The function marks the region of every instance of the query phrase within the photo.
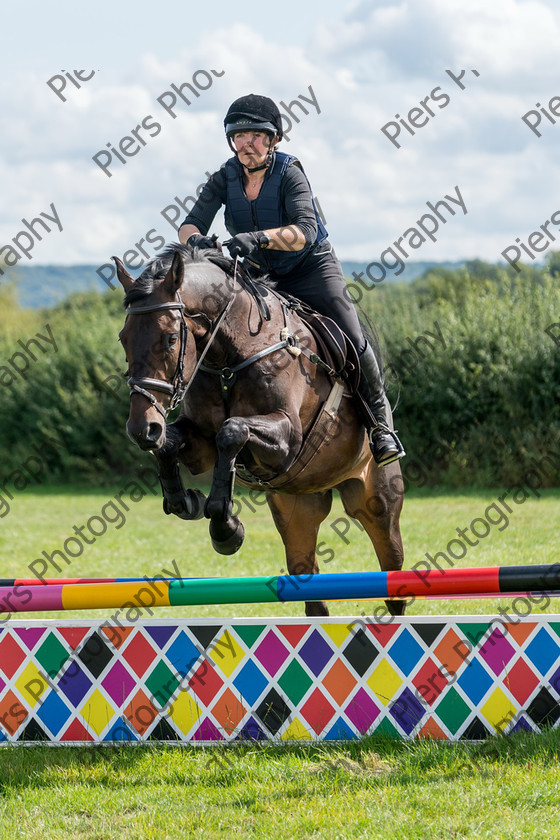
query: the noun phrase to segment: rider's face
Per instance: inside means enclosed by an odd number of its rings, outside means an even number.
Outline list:
[[[233,141],[238,153],[238,157],[241,163],[249,168],[258,166],[265,162],[271,141],[270,136],[265,132],[260,132],[249,131],[245,132],[236,132],[233,136]]]

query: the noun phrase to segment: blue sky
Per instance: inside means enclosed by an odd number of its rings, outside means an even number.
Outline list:
[[[334,247],[343,259],[377,260],[437,202],[459,189],[467,212],[450,203],[434,235],[411,252],[411,258],[442,260],[480,257],[494,261],[518,236],[523,242],[560,208],[560,178],[555,153],[560,137],[560,116],[553,123],[542,114],[538,137],[520,117],[557,96],[560,8],[544,0],[387,0],[371,2],[305,4],[288,0],[280,4],[208,4],[120,2],[92,4],[65,0],[48,3],[4,4],[2,119],[0,170],[3,198],[0,214],[0,248],[8,247],[29,222],[54,206],[61,223],[33,243],[32,263],[105,263],[112,253],[122,256],[138,244],[151,255],[160,236],[172,242],[176,235],[169,218],[180,212],[179,206],[228,155],[221,120],[231,101],[246,92],[264,93],[285,104],[300,99],[291,111],[299,116],[280,148],[300,156],[323,212]],[[79,89],[67,81],[63,102],[47,84],[48,79],[74,68],[96,71]],[[171,85],[192,84],[196,72],[201,94],[188,105],[179,99],[172,116],[162,103],[171,102]],[[118,151],[120,142],[135,155],[113,154],[105,172],[92,158],[107,160],[107,145]],[[144,141],[126,141],[135,128]],[[550,223],[550,248],[559,227]],[[446,71],[462,76],[463,90]],[[219,217],[214,230],[224,233]]]

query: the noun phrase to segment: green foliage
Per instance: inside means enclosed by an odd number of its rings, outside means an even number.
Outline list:
[[[42,459],[49,480],[104,482],[113,476],[139,466],[139,452],[127,439],[124,428],[128,411],[128,392],[124,386],[116,394],[104,384],[109,376],[122,374],[125,367],[124,353],[118,341],[118,334],[124,321],[121,295],[113,293],[100,294],[90,292],[75,294],[53,309],[34,313],[35,324],[28,324],[26,309],[17,314],[18,338],[25,343],[38,332],[46,334],[44,326],[49,325],[57,345],[57,350],[43,342],[44,352],[31,346],[36,358],[24,374],[17,376],[9,387],[3,386],[3,399],[0,404],[0,447],[3,454],[3,477],[18,469],[32,453]],[[13,328],[11,336],[0,339],[0,356],[3,366],[19,349]]]
[[[17,287],[15,283],[0,285],[0,345],[3,349],[6,344],[15,344],[20,337],[27,334],[32,335],[41,325],[40,315],[36,311],[21,309],[18,303]]]
[[[423,457],[430,466],[430,483],[445,482],[452,485],[511,485],[524,482],[533,460],[549,457],[541,474],[544,485],[557,485],[560,472],[560,363],[557,345],[544,330],[560,318],[560,286],[546,270],[529,269],[515,278],[503,268],[477,263],[455,271],[431,270],[408,287],[380,289],[368,310],[385,338],[389,396],[393,405],[398,402],[394,419],[411,458]],[[427,335],[426,331],[438,335],[437,323],[446,346]],[[431,344],[416,339],[424,334]]]
[[[395,410],[395,422],[409,455],[402,464],[412,484],[507,486],[523,483],[534,459],[549,458],[540,474],[545,485],[558,485],[560,460],[560,364],[557,346],[545,329],[560,320],[560,253],[548,254],[546,269],[523,266],[521,272],[476,260],[456,269],[432,267],[411,284],[380,284],[364,294],[361,304],[375,323],[385,346],[388,393]],[[27,341],[49,324],[59,349],[40,353],[24,376],[17,376],[12,385],[1,385],[0,438],[3,466],[1,478],[18,469],[32,451],[41,453],[50,480],[103,483],[116,474],[124,474],[152,461],[129,442],[125,432],[129,398],[124,383],[116,395],[105,381],[124,372],[124,355],[117,338],[125,318],[118,291],[76,293],[51,309],[29,310],[18,307],[13,289],[5,286],[0,293],[0,366],[19,350],[18,340]],[[437,335],[439,328],[445,344],[427,335],[427,331]],[[418,464],[424,464],[421,482]]]

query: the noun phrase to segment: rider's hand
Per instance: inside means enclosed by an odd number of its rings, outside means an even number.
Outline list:
[[[217,234],[213,234],[211,237],[200,234],[193,234],[188,239],[186,243],[188,245],[192,248],[196,247],[201,249],[214,248],[220,249],[221,247],[219,243]]]
[[[226,243],[225,243],[232,257],[243,257],[248,256],[257,250],[268,245],[270,239],[268,235],[261,230],[256,232],[251,232],[239,233]]]

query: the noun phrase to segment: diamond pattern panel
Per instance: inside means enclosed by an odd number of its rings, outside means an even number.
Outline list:
[[[336,712],[335,708],[331,704],[327,699],[324,693],[317,687],[301,708],[301,714],[316,735],[318,735],[322,732],[332,719]]]
[[[11,678],[18,669],[22,662],[26,659],[27,653],[10,633],[4,633],[0,643],[0,670],[6,677]]]
[[[515,652],[514,648],[501,630],[495,629],[488,637],[484,644],[480,649],[480,653],[482,657],[496,675],[504,671],[507,665]]]
[[[77,625],[75,621],[7,621],[0,635],[0,744],[48,741],[68,744],[113,742],[164,741],[199,744],[241,740],[291,742],[352,740],[374,732],[399,738],[480,739],[497,732],[534,731],[560,726],[560,623],[557,616],[507,623],[485,618],[396,618],[382,625],[346,618],[282,620],[260,619],[146,621],[122,625],[117,639],[102,619]]]
[[[113,657],[113,653],[100,634],[95,631],[87,640],[79,652],[78,657],[94,678],[98,678]]]
[[[378,650],[361,627],[354,635],[351,641],[347,644],[343,650],[343,656],[361,678],[368,670],[378,655]]]
[[[556,664],[556,668],[560,662],[560,647],[555,638],[543,627],[542,627],[534,638],[526,648],[527,655],[530,661],[537,669],[543,677],[551,667]]]
[[[417,672],[412,682],[420,695],[428,705],[432,706],[440,695],[448,683],[449,677],[445,669],[437,666],[433,659],[430,656]]]
[[[385,706],[389,704],[397,691],[401,687],[403,680],[387,659],[383,659],[375,669],[367,681],[367,685],[372,689],[378,700]]]
[[[494,729],[503,730],[507,724],[515,715],[515,706],[500,687],[496,687],[492,692],[487,700],[481,708],[481,712]]]
[[[334,655],[334,650],[321,634],[318,630],[314,630],[299,650],[299,654],[310,670],[317,677]]]

